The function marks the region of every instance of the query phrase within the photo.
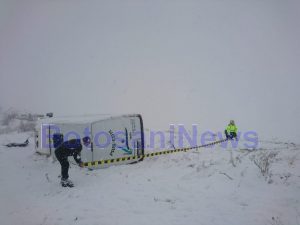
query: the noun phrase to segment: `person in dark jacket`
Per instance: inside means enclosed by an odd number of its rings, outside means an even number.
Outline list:
[[[68,171],[69,169],[69,165],[68,158],[69,156],[73,156],[77,164],[81,167],[83,167],[83,163],[81,159],[81,153],[82,147],[81,140],[79,139],[71,139],[71,140],[64,142],[56,147],[55,153],[56,157],[60,163],[61,165],[61,185],[64,187],[72,187],[74,186],[72,182],[68,179],[69,177]],[[82,139],[82,143],[87,147],[89,146],[91,142],[89,137],[85,137]]]

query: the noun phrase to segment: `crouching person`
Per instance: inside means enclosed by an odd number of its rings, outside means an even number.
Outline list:
[[[61,185],[64,187],[74,187],[73,183],[69,180],[69,173],[68,175],[69,168],[68,156],[73,156],[77,164],[81,167],[83,167],[83,163],[81,159],[82,142],[87,148],[90,144],[90,139],[89,137],[85,137],[81,140],[82,139],[71,139],[71,140],[60,143],[61,144],[54,143],[56,149],[55,152],[56,157],[60,163],[61,165]]]
[[[234,120],[230,120],[230,122],[226,128],[225,130],[225,134],[227,139],[231,139],[236,138],[237,140],[237,128],[235,124]]]

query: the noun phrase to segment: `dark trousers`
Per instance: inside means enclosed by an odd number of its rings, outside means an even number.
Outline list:
[[[64,180],[65,180],[69,178],[68,172],[69,168],[69,164],[67,156],[62,155],[62,154],[59,153],[61,152],[55,151],[56,158],[57,158],[61,165],[61,179]]]
[[[227,139],[232,139],[238,136],[237,135],[235,132],[232,132],[228,133],[226,129],[225,131],[225,135]]]

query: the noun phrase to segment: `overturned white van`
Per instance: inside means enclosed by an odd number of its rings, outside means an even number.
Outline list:
[[[56,157],[54,156],[55,146],[53,140],[53,135],[60,134],[63,136],[63,141],[67,141],[73,139],[81,139],[87,136],[91,138],[91,144],[87,147],[83,145],[83,148],[81,154],[82,161],[89,167],[105,167],[109,164],[93,163],[96,162],[102,161],[116,162],[112,164],[126,164],[139,161],[144,154],[144,138],[143,123],[141,115],[137,114],[131,114],[133,115],[111,116],[94,116],[49,118],[40,120],[36,128],[35,139],[35,146],[38,153]],[[126,160],[115,161],[115,159],[125,158]]]

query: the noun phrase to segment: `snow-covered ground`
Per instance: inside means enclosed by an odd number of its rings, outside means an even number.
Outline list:
[[[152,158],[136,164],[131,165],[113,166],[109,168],[91,171],[72,165],[70,176],[76,186],[73,188],[62,188],[59,183],[60,166],[56,160],[35,154],[33,139],[27,148],[8,148],[1,145],[11,141],[24,141],[30,133],[0,135],[0,216],[2,225],[18,224],[33,225],[65,225],[69,224],[94,225],[131,225],[135,224],[152,225],[210,225],[217,224],[244,225],[300,225],[300,146],[292,143],[284,143],[277,140],[267,141],[260,141],[257,150],[246,149],[242,146],[236,149],[228,148],[224,149],[219,146]]]

